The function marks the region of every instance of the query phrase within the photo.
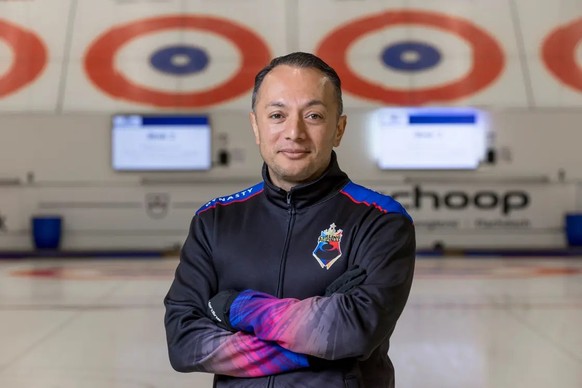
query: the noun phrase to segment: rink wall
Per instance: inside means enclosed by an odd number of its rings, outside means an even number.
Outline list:
[[[3,138],[0,147],[0,249],[32,249],[31,218],[40,215],[58,215],[63,217],[62,249],[173,249],[183,242],[191,218],[198,207],[213,198],[236,192],[260,180],[261,159],[253,139],[246,112],[234,111],[216,111],[211,114],[214,137],[226,137],[231,162],[227,166],[217,165],[209,172],[185,173],[119,173],[112,169],[110,159],[110,114],[9,114],[0,117]],[[419,249],[439,244],[454,248],[560,248],[566,246],[564,219],[566,214],[582,211],[582,154],[579,150],[582,140],[579,129],[582,112],[568,109],[526,110],[514,109],[490,112],[495,135],[493,145],[497,153],[495,163],[483,164],[477,171],[420,171],[410,172],[380,171],[371,154],[367,126],[369,111],[348,111],[348,128],[342,144],[337,150],[341,166],[354,181],[393,196],[407,208],[417,224]],[[218,142],[215,138],[213,153],[217,153]]]

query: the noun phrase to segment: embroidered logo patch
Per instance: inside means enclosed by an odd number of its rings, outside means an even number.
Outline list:
[[[336,226],[333,222],[328,229],[322,231],[317,241],[317,245],[313,252],[313,255],[322,268],[328,269],[340,258],[342,254],[340,245],[343,232],[343,229],[336,230]]]

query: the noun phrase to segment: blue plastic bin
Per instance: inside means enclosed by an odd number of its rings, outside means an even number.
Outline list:
[[[569,246],[582,246],[582,213],[572,213],[566,215],[566,231],[567,241]]]
[[[36,249],[58,249],[61,243],[62,227],[62,216],[36,216],[32,218],[32,226],[34,245]]]

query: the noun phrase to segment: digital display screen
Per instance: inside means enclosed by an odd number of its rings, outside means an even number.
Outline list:
[[[119,171],[182,171],[209,170],[212,164],[211,141],[212,133],[208,116],[163,115],[129,115],[115,115],[112,120],[112,165],[114,170]]]
[[[372,137],[373,151],[379,168],[399,170],[476,169],[486,156],[488,127],[485,112],[470,108],[384,108],[375,113],[372,120]]]

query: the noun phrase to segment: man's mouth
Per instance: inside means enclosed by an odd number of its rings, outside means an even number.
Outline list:
[[[287,157],[291,159],[298,159],[302,158],[309,153],[309,152],[305,150],[289,149],[283,149],[278,152],[283,154]]]

